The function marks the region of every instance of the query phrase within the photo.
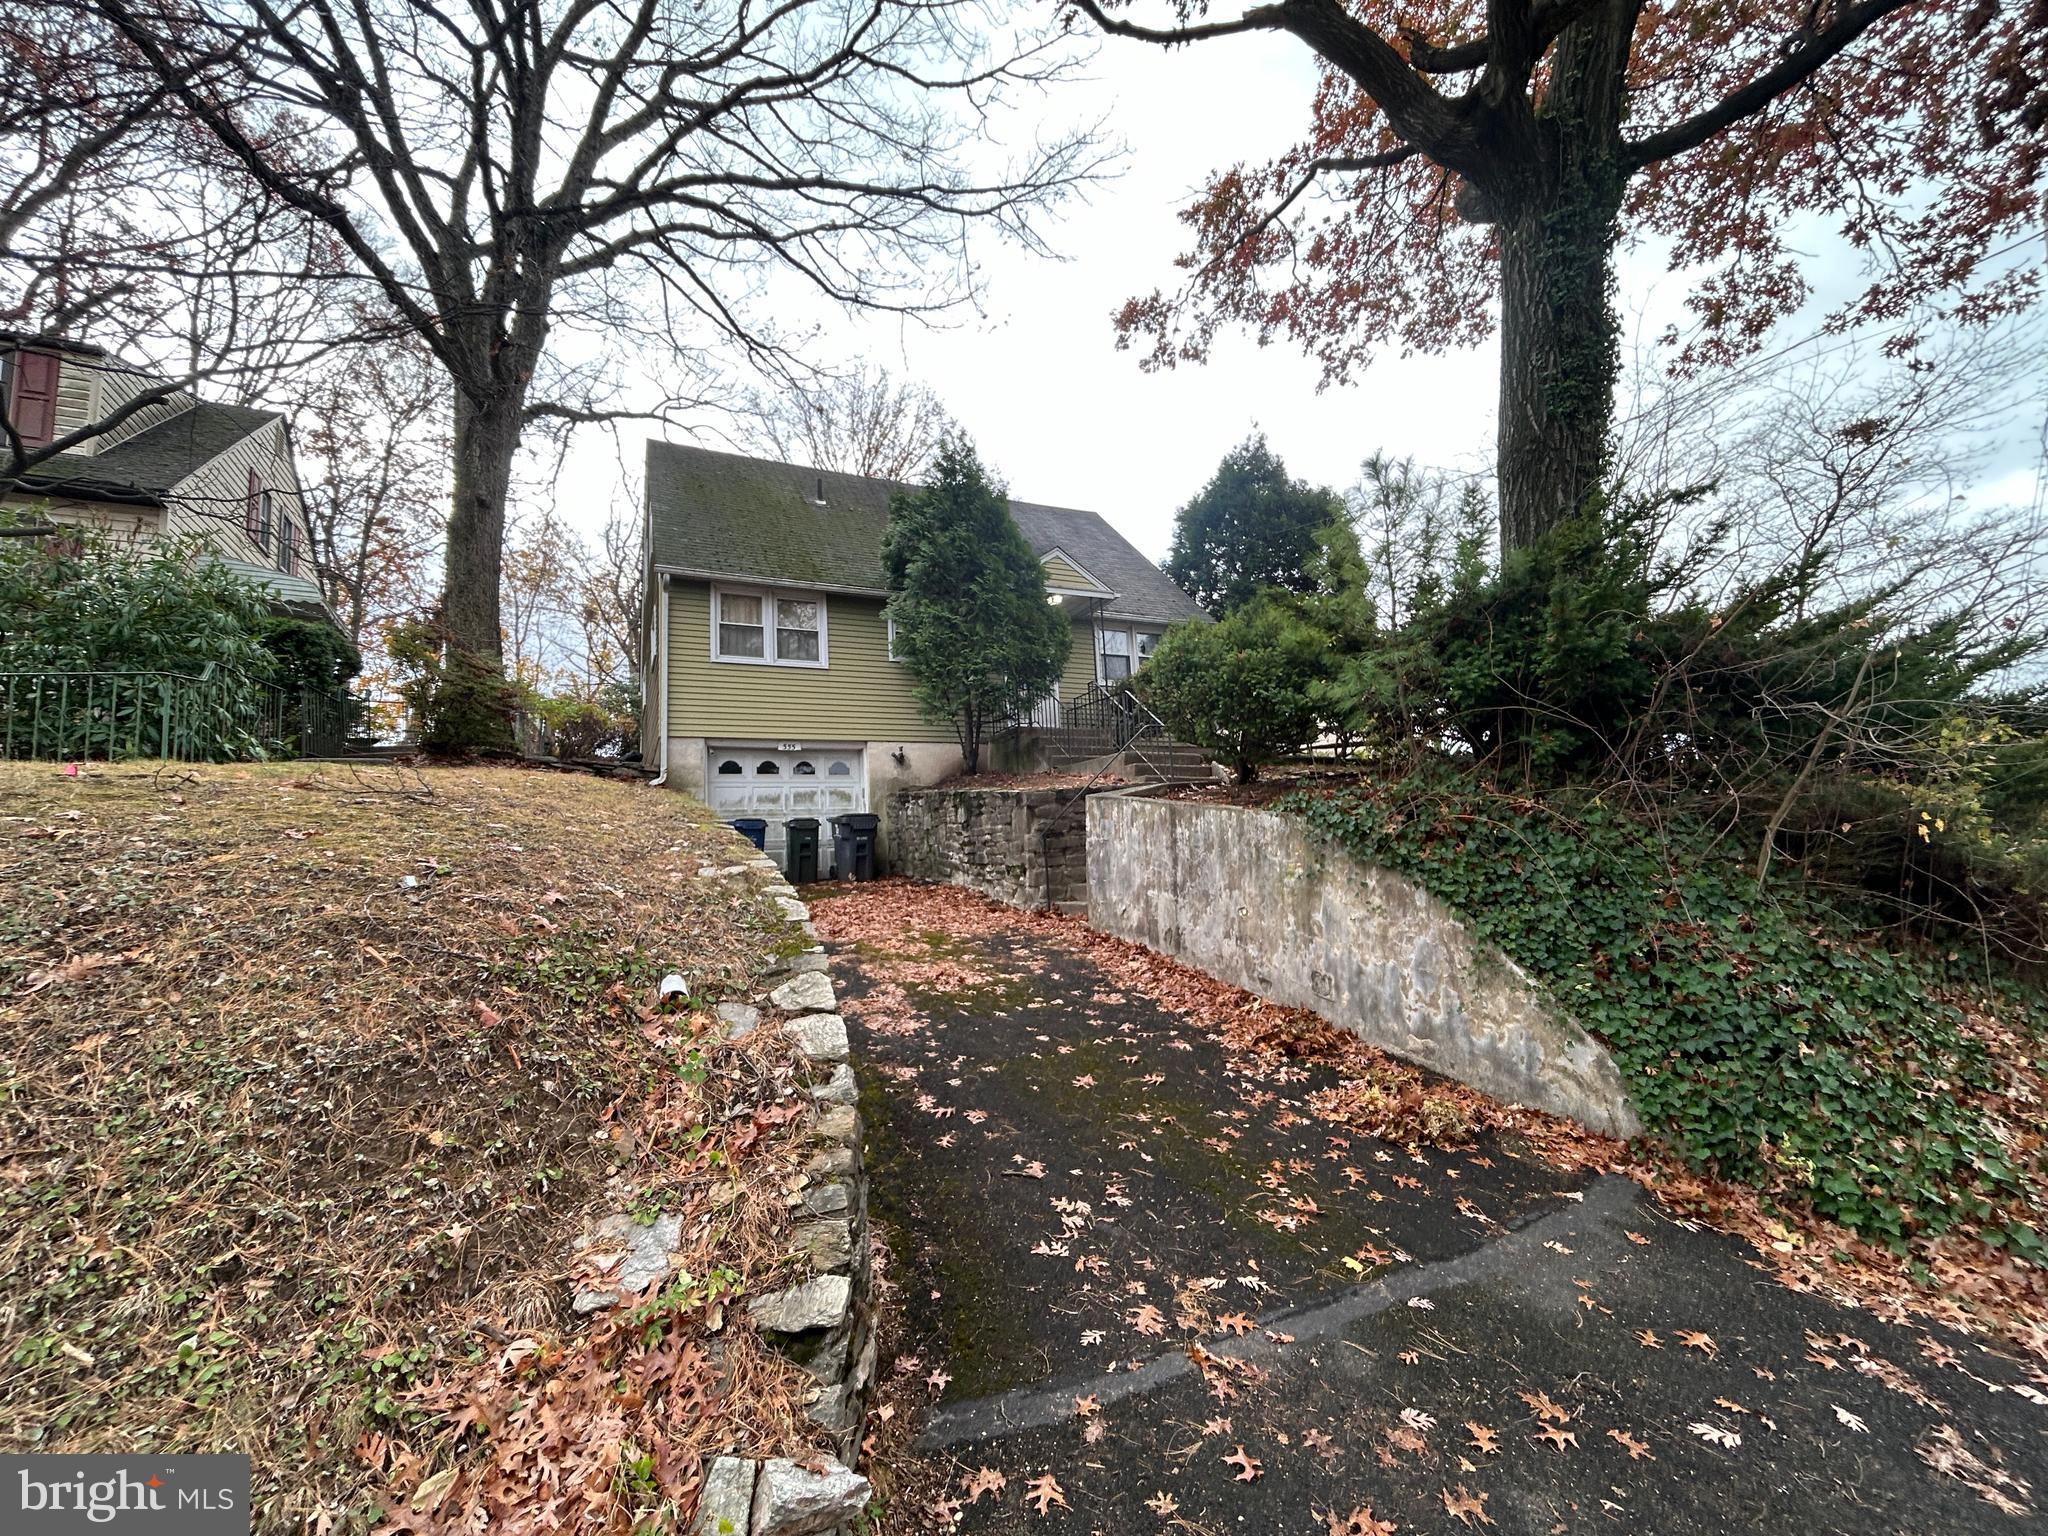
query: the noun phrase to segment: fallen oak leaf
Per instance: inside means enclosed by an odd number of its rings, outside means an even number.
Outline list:
[[[1577,1447],[1576,1433],[1562,1429],[1557,1425],[1550,1423],[1537,1432],[1533,1438],[1550,1443],[1561,1453],[1568,1446]]]
[[[1718,1350],[1714,1340],[1708,1335],[1702,1332],[1689,1332],[1681,1331],[1678,1336],[1680,1344],[1684,1347],[1695,1349],[1711,1357],[1717,1356]]]
[[[1488,1427],[1473,1421],[1467,1421],[1464,1426],[1468,1430],[1469,1445],[1485,1454],[1498,1454],[1499,1450],[1497,1433]]]
[[[1257,1481],[1263,1474],[1262,1462],[1247,1455],[1243,1445],[1239,1444],[1233,1453],[1222,1458],[1225,1464],[1236,1466],[1240,1469],[1233,1477],[1232,1481],[1247,1482]]]
[[[1447,1488],[1440,1492],[1447,1513],[1459,1519],[1461,1525],[1470,1526],[1475,1516],[1482,1526],[1496,1523],[1485,1512],[1486,1494],[1482,1492],[1476,1495],[1471,1494],[1464,1485],[1460,1485],[1455,1496]]]
[[[1393,1536],[1398,1528],[1395,1522],[1376,1520],[1369,1505],[1354,1509],[1348,1517],[1340,1517],[1333,1512],[1327,1516],[1327,1536]]]
[[[1065,1509],[1070,1507],[1062,1489],[1052,1474],[1048,1472],[1027,1484],[1025,1503],[1034,1505],[1038,1514],[1044,1517],[1054,1503]]]
[[[1619,1429],[1609,1429],[1606,1436],[1621,1445],[1627,1450],[1631,1460],[1647,1459],[1655,1460],[1646,1443],[1635,1438],[1627,1432]]]
[[[1000,1494],[1006,1485],[1006,1476],[997,1469],[985,1466],[963,1477],[963,1486],[970,1506],[979,1502],[984,1495],[994,1498]]]
[[[1146,1507],[1161,1518],[1169,1517],[1176,1513],[1179,1507],[1176,1498],[1161,1490],[1145,1501]]]

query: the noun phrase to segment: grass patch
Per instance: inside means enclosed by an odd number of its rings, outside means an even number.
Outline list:
[[[246,1450],[255,1458],[257,1527],[363,1528],[381,1506],[420,1527],[514,1507],[545,1485],[567,1526],[617,1531],[688,1507],[703,1445],[802,1445],[790,1369],[722,1319],[726,1300],[768,1282],[784,1248],[782,1186],[803,1155],[790,1124],[794,1068],[776,1030],[728,1047],[703,1014],[653,1012],[654,983],[677,969],[700,1000],[743,994],[792,931],[755,899],[753,876],[699,875],[738,856],[733,836],[686,799],[591,779],[495,770],[89,767],[75,780],[44,764],[0,764],[0,1037],[3,1041],[0,1266],[10,1278],[0,1336],[0,1449]],[[598,1214],[680,1212],[685,1276],[630,1314],[584,1325],[568,1315],[570,1240]]]

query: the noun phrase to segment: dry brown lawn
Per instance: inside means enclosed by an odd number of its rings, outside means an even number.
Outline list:
[[[662,974],[684,972],[699,1003],[741,993],[797,936],[753,895],[757,877],[700,875],[737,857],[738,841],[684,797],[594,779],[510,770],[89,765],[74,779],[49,764],[0,764],[0,1409],[0,1450],[249,1450],[255,1461],[259,1528],[362,1529],[384,1513],[404,1528],[451,1529],[482,1516],[612,1531],[688,1509],[707,1446],[799,1447],[789,1368],[759,1352],[723,1304],[773,1278],[785,1184],[798,1160],[790,1059],[773,1030],[728,1047],[702,1011],[652,1008]],[[629,1315],[585,1324],[568,1313],[570,1241],[594,1215],[620,1209],[682,1213],[687,1274]]]

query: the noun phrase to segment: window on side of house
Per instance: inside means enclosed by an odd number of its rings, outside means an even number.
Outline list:
[[[903,658],[898,649],[898,630],[896,621],[891,617],[885,620],[886,626],[886,651],[887,659],[892,662],[901,662]]]
[[[1131,637],[1128,629],[1104,627],[1099,632],[1098,648],[1099,654],[1099,680],[1104,683],[1113,683],[1129,677],[1131,670]]]
[[[1156,630],[1136,630],[1134,634],[1135,664],[1141,667],[1150,659],[1163,632]]]
[[[258,548],[267,555],[270,551],[274,522],[274,494],[269,488],[263,488],[259,496],[258,522],[255,537]]]
[[[820,668],[828,664],[827,607],[824,597],[817,593],[714,587],[713,659],[726,662]]]
[[[260,507],[264,493],[260,476],[254,468],[247,470],[244,515],[245,532],[252,542],[257,540],[259,531]]]
[[[297,562],[296,527],[288,517],[280,522],[278,530],[278,561],[280,569],[285,575],[295,575]]]

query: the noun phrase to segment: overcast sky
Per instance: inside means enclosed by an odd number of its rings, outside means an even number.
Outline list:
[[[1104,119],[1125,150],[1118,175],[1042,229],[1063,259],[1054,261],[983,239],[984,313],[959,315],[945,325],[838,317],[826,332],[818,360],[837,364],[863,357],[931,385],[1019,498],[1098,510],[1150,557],[1166,552],[1174,511],[1202,486],[1223,453],[1255,429],[1263,430],[1294,473],[1341,488],[1353,482],[1360,460],[1378,449],[1454,470],[1482,470],[1491,460],[1497,353],[1492,345],[1442,356],[1384,355],[1352,385],[1317,392],[1318,367],[1287,344],[1261,349],[1241,333],[1226,336],[1207,365],[1148,375],[1115,347],[1110,312],[1126,298],[1173,282],[1185,234],[1175,215],[1214,168],[1276,154],[1301,134],[1315,77],[1307,49],[1291,39],[1255,35],[1171,52],[1114,39],[1100,45],[1083,81],[1060,87],[1032,104],[1050,127]],[[643,429],[580,438],[557,489],[556,505],[576,526],[593,531],[622,499],[637,498]],[[1631,330],[1650,336],[1681,315],[1686,283],[1651,252],[1632,252],[1621,261],[1622,301]],[[1999,454],[1997,495],[2034,501],[2041,417],[2037,408]],[[1838,245],[1817,228],[1809,250]],[[1835,272],[1837,289],[1855,270],[1844,261]],[[713,434],[696,440],[729,447]]]

